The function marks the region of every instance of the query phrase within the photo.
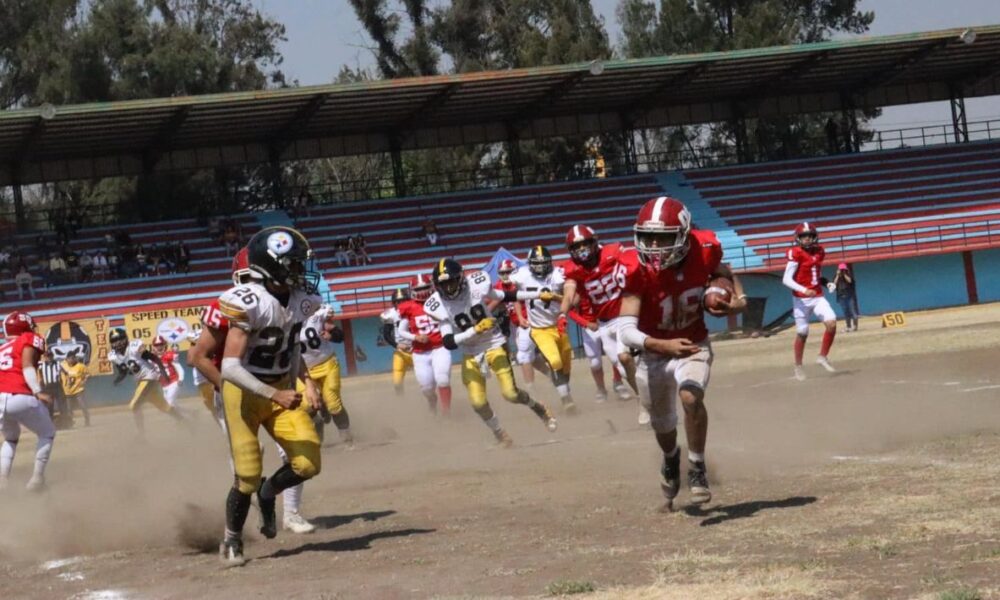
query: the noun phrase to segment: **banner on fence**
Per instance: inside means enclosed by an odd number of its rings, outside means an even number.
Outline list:
[[[38,332],[45,338],[47,346],[56,360],[61,361],[71,353],[75,353],[78,359],[87,366],[88,375],[105,375],[113,373],[113,368],[107,358],[109,348],[108,341],[109,325],[107,319],[101,318],[54,321],[38,321]]]
[[[181,352],[189,348],[188,333],[194,329],[200,328],[200,317],[202,310],[202,306],[144,311],[124,314],[124,325],[130,339],[139,339],[149,345],[157,335],[162,336],[169,345],[176,345]]]

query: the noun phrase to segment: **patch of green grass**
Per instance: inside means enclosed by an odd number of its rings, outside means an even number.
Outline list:
[[[592,582],[586,581],[560,580],[549,584],[546,588],[546,593],[550,596],[564,596],[593,592],[597,589]]]
[[[943,591],[938,594],[938,600],[982,600],[982,597],[977,590],[970,588],[958,588],[956,589]]]

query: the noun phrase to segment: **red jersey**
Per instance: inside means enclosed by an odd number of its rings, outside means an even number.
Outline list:
[[[228,319],[222,314],[218,299],[214,299],[210,305],[204,307],[201,317],[201,321],[204,327],[213,329],[222,333],[224,338],[228,332],[229,326]],[[222,356],[224,348],[216,348],[212,359],[215,366],[221,371]]]
[[[604,322],[616,318],[620,313],[621,297],[627,278],[635,273],[639,268],[638,255],[633,251],[624,251],[618,242],[601,246],[599,260],[593,269],[588,269],[570,260],[563,263],[566,279],[575,281],[577,285],[577,293],[589,301],[598,320]]]
[[[568,317],[582,327],[587,327],[589,323],[596,322],[597,318],[595,314],[594,309],[589,299],[586,295],[580,295],[578,305],[570,310]]]
[[[171,350],[169,350],[160,357],[165,369],[167,373],[167,378],[165,379],[161,376],[160,381],[162,386],[166,386],[179,381],[179,377],[175,363],[177,356],[175,352]]]
[[[723,252],[714,232],[706,230],[692,230],[688,238],[690,246],[687,255],[679,265],[658,271],[642,267],[629,276],[625,286],[625,292],[641,297],[639,330],[648,335],[660,339],[686,338],[697,344],[707,338],[708,330],[704,321],[702,298],[706,286],[721,263]]]
[[[0,349],[0,393],[34,395],[24,378],[22,360],[24,347],[35,347],[40,354],[45,352],[45,342],[43,338],[34,332],[25,332],[16,338],[7,341]]]
[[[509,319],[512,326],[520,326],[519,303],[515,302],[506,302],[506,308]],[[493,288],[505,292],[512,291],[517,292],[517,284],[513,282],[505,283],[499,279],[494,283]]]
[[[808,250],[797,245],[788,250],[787,257],[788,261],[797,265],[794,275],[794,281],[805,288],[814,290],[817,296],[822,296],[823,290],[820,282],[822,265],[825,255],[825,251],[819,244],[812,250]],[[793,290],[793,296],[802,298],[808,297],[797,291]]]
[[[401,319],[406,319],[409,332],[414,335],[421,334],[429,336],[429,342],[421,343],[414,340],[412,344],[412,352],[419,354],[428,353],[444,345],[438,322],[428,316],[425,312],[423,303],[415,300],[409,300],[401,303],[397,308]]]

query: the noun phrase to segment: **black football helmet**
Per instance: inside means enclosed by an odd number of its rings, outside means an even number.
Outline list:
[[[405,288],[399,288],[394,291],[392,298],[392,303],[394,307],[398,307],[401,303],[411,299],[411,295],[409,290]]]
[[[435,266],[432,273],[432,277],[435,288],[442,297],[446,299],[453,299],[458,297],[467,285],[464,276],[464,270],[461,264],[452,259],[442,259]]]
[[[552,256],[548,249],[540,245],[532,248],[528,256],[529,269],[534,276],[539,279],[543,279],[553,272],[553,265]]]
[[[124,353],[127,350],[129,342],[127,332],[122,328],[114,328],[109,335],[109,344],[114,351],[120,354]]]
[[[308,293],[316,293],[320,278],[319,272],[310,269],[314,260],[314,256],[308,242],[302,234],[295,229],[279,226],[262,229],[251,238],[247,245],[249,269],[256,277]]]

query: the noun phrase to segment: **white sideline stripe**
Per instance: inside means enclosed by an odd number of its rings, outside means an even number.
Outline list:
[[[959,390],[964,393],[975,392],[986,390],[996,389],[1000,389],[1000,384],[995,385],[981,386],[980,387],[970,388]]]

